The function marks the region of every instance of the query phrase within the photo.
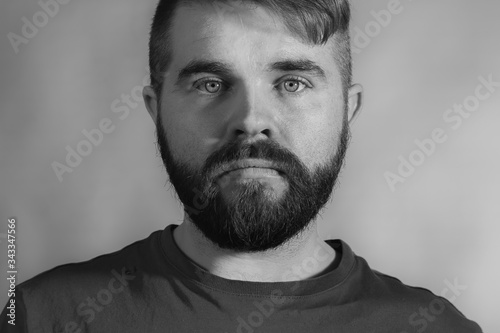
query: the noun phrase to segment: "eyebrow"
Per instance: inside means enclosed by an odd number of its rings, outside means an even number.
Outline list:
[[[231,70],[231,66],[222,62],[214,61],[196,60],[192,60],[183,68],[178,72],[177,80],[177,84],[182,81],[196,74],[204,73],[208,73],[223,76],[231,76],[233,71]]]
[[[176,84],[178,84],[184,80],[196,74],[205,73],[229,77],[233,75],[232,67],[225,63],[217,61],[195,60],[191,60],[185,67],[178,71],[178,74]],[[267,71],[269,72],[273,71],[288,72],[292,71],[307,72],[314,76],[326,79],[325,71],[321,67],[311,60],[303,59],[294,60],[290,59],[278,61],[267,66]]]
[[[300,59],[296,60],[284,60],[275,62],[268,66],[268,71],[278,71],[285,72],[292,71],[307,72],[314,76],[320,77],[321,78],[326,79],[325,71],[318,65],[314,62],[310,60],[304,59]]]

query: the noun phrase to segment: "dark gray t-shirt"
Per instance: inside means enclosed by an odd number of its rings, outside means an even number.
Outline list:
[[[191,262],[175,244],[172,233],[177,225],[171,225],[162,230],[152,233],[148,238],[134,243],[116,252],[100,256],[86,262],[62,265],[38,275],[18,286],[16,292],[16,326],[9,324],[8,310],[5,306],[0,319],[0,332],[55,332],[60,333],[109,332],[215,332],[219,333],[294,332],[353,332],[408,333],[421,332],[458,333],[482,332],[477,324],[467,319],[449,302],[425,289],[406,286],[396,279],[372,270],[364,259],[355,255],[347,244],[339,239],[326,241],[337,253],[337,260],[325,273],[315,278],[292,282],[253,282],[225,279],[214,275]]]

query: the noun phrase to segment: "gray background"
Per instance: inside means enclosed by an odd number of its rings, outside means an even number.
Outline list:
[[[500,181],[499,122],[500,90],[484,101],[456,130],[443,120],[446,110],[473,95],[480,76],[500,81],[499,1],[489,0],[401,0],[401,13],[391,16],[391,22],[377,30],[373,13],[388,8],[389,0],[353,1],[353,35],[368,28],[373,37],[354,54],[356,82],[362,83],[366,91],[364,109],[353,126],[353,139],[336,194],[320,218],[323,238],[342,238],[375,269],[399,278],[406,284],[425,287],[438,294],[456,279],[468,288],[451,301],[468,317],[478,322],[486,332],[499,332],[498,307],[500,272],[499,259]],[[0,5],[0,225],[1,271],[6,273],[7,247],[5,236],[8,217],[15,216],[18,221],[18,283],[59,264],[85,260],[120,248],[172,223],[181,223],[182,211],[166,181],[162,163],[156,153],[154,127],[142,101],[136,103],[133,98],[122,112],[114,113],[112,107],[125,106],[121,95],[140,91],[147,69],[147,40],[155,1],[110,0],[72,1],[59,7],[59,11],[16,53],[7,36],[10,31],[20,35],[24,16],[33,23],[33,16],[42,9],[36,1],[3,0]],[[417,147],[414,141],[429,138],[435,128],[443,128],[448,138],[393,192],[383,176],[387,172],[397,172],[399,155],[408,158]],[[96,129],[103,118],[110,118],[114,128],[71,173],[65,173],[60,181],[53,170],[52,162],[64,163],[67,145],[75,149],[85,137],[82,131]],[[0,290],[7,290],[6,279],[0,279]],[[7,301],[6,291],[0,297],[2,305]]]

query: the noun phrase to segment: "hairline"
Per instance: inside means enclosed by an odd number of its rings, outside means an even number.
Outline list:
[[[343,29],[340,27],[323,42],[316,42],[308,38],[305,26],[302,23],[300,31],[295,31],[289,27],[286,17],[271,7],[264,4],[256,3],[256,1],[251,0],[247,3],[257,6],[261,6],[269,12],[281,19],[283,23],[289,32],[307,44],[314,45],[326,45],[326,43],[333,39],[332,48],[333,58],[341,76],[342,89],[344,93],[344,99],[347,99],[347,91],[352,83],[352,57],[350,43],[349,24]],[[151,84],[158,98],[161,98],[164,76],[172,64],[173,46],[173,24],[177,16],[178,10],[182,7],[188,7],[189,5],[196,4],[203,6],[208,5],[200,0],[179,0],[172,9],[172,13],[159,38],[166,44],[163,63],[157,63],[154,69],[150,62],[151,78]],[[210,4],[217,2],[229,2],[226,0],[208,0]],[[160,78],[156,80],[157,86],[154,86],[153,77]],[[162,68],[159,72],[155,72],[158,67]],[[243,1],[241,0],[229,0],[230,1]]]

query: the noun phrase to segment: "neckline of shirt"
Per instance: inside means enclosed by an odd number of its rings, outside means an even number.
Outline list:
[[[169,265],[178,273],[177,276],[182,282],[186,280],[199,286],[222,292],[236,295],[259,296],[269,296],[275,294],[288,297],[298,297],[311,296],[337,287],[347,279],[356,262],[354,254],[348,245],[343,241],[338,239],[332,240],[326,240],[326,243],[334,249],[341,260],[336,260],[336,267],[327,269],[324,273],[319,276],[305,280],[285,282],[259,282],[235,280],[227,279],[213,274],[204,269],[192,262],[190,258],[183,253],[174,241],[173,232],[178,225],[171,224],[162,231],[159,236],[159,240],[163,255]]]

